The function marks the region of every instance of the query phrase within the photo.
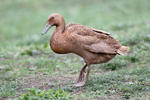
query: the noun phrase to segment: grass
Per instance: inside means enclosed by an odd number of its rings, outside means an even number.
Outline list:
[[[0,72],[0,99],[13,99],[19,96],[24,93],[26,88],[30,88],[33,87],[41,89],[55,89],[53,90],[61,89],[67,92],[72,96],[74,100],[89,100],[93,99],[98,100],[121,100],[125,99],[138,100],[146,100],[150,99],[150,69],[149,65],[150,59],[150,12],[149,14],[150,6],[150,0],[91,0],[81,0],[83,1],[75,0],[67,0],[63,1],[47,0],[40,1],[32,0],[12,0],[6,0],[0,3]],[[83,60],[79,57],[73,54],[63,55],[59,55],[54,53],[49,47],[49,40],[52,32],[54,28],[50,31],[44,36],[39,35],[44,27],[48,15],[55,12],[61,14],[66,18],[67,23],[74,22],[100,29],[110,32],[113,37],[120,41],[122,45],[126,45],[130,47],[130,51],[128,55],[124,56],[117,56],[109,62],[104,64],[93,65],[91,66],[92,70],[90,74],[89,80],[85,86],[81,88],[75,88],[71,86],[79,73],[80,68],[83,66]]]

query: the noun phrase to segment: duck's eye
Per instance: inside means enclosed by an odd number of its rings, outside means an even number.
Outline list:
[[[51,17],[52,21],[54,18],[55,17]]]

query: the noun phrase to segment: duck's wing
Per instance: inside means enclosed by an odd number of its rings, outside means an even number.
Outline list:
[[[68,36],[69,36],[68,38],[70,41],[71,42],[75,45],[77,45],[90,52],[97,53],[113,54],[114,54],[118,53],[116,52],[120,46],[119,42],[115,40],[115,39],[110,36],[106,34],[105,33],[105,32],[97,30],[99,31],[97,33],[96,29],[95,31],[91,28],[85,26],[79,25],[73,25],[71,29],[71,26],[69,30],[70,31]],[[101,33],[100,35],[99,33],[100,31]]]
[[[102,54],[100,53],[109,54],[117,54],[117,51],[118,49],[110,44],[106,43],[108,42],[102,41],[101,42],[90,44],[92,45],[84,45],[84,48],[89,51],[95,53],[97,53]]]
[[[98,33],[103,34],[110,35],[110,33],[106,32],[105,31],[92,28],[91,28],[93,31]]]

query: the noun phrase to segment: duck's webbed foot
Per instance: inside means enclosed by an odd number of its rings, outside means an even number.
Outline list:
[[[87,63],[80,71],[79,77],[78,78],[74,85],[75,87],[79,87],[84,86],[84,85],[88,79],[88,77],[90,70],[89,65],[88,68],[87,73],[86,74],[86,78],[84,74],[85,74],[85,70],[87,66]]]

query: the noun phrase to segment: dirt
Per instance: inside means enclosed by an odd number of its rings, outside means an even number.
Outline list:
[[[73,80],[72,77],[64,77],[60,76],[62,77],[58,76],[53,77],[55,76],[51,76],[40,74],[41,75],[36,75],[28,76],[23,78],[22,81],[24,85],[24,88],[32,88],[33,87],[41,89],[46,89],[47,90],[56,86],[61,85],[65,85],[66,82],[69,81]]]

